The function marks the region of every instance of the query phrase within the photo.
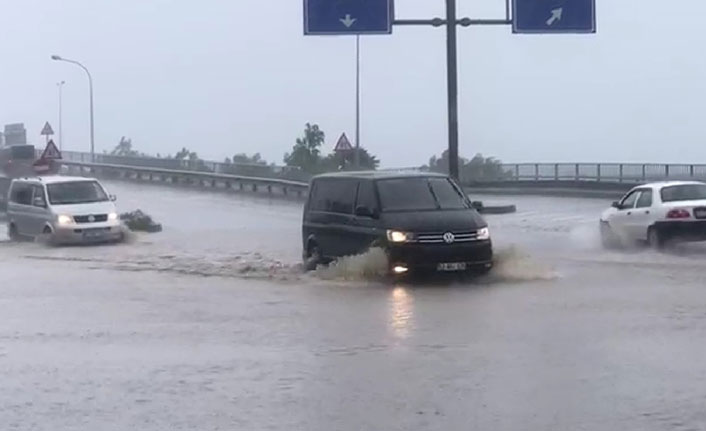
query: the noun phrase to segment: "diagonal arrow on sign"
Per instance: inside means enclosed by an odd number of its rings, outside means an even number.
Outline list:
[[[547,26],[552,26],[556,21],[560,21],[562,18],[563,12],[563,8],[556,8],[551,11],[552,15],[551,16],[546,22]]]

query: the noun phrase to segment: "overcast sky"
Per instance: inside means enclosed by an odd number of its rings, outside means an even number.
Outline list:
[[[58,81],[64,80],[64,149],[81,150],[89,148],[88,93],[86,77],[78,67],[49,60],[52,53],[82,61],[94,75],[96,114],[96,144],[99,151],[112,148],[124,134],[140,151],[167,154],[186,146],[208,159],[221,159],[236,152],[260,152],[270,161],[279,163],[307,122],[318,123],[327,134],[326,151],[330,151],[341,132],[354,136],[354,37],[303,37],[301,0],[5,0],[0,12],[0,123],[25,122],[32,143],[42,142],[39,132],[47,119],[58,132]],[[479,152],[508,161],[633,161],[706,163],[706,39],[702,25],[706,10],[704,0],[597,0],[597,35],[514,36],[509,27],[459,28],[460,152],[467,157]],[[369,36],[362,39],[362,145],[377,154],[387,167],[420,165],[447,146],[444,29],[396,27],[392,36]],[[427,18],[444,14],[443,0],[396,0],[396,18]],[[503,0],[458,0],[459,16],[502,18]]]

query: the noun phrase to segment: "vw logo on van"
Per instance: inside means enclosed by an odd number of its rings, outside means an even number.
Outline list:
[[[453,233],[449,232],[448,232],[443,235],[443,239],[445,243],[450,244],[454,242],[455,241],[455,237]]]
[[[93,215],[89,215],[88,218],[88,222],[92,223],[95,222],[95,216]]]

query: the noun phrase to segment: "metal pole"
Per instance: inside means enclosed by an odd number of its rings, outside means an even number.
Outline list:
[[[354,163],[356,169],[360,169],[360,35],[356,35],[356,120],[355,143],[355,156]]]
[[[94,128],[94,111],[93,84],[91,75],[86,68],[89,80],[90,105],[90,130],[91,152],[91,159],[92,163],[95,163],[95,151]]]
[[[59,88],[59,146],[60,152],[63,148],[63,144],[62,117],[62,92],[63,86],[65,83],[65,81],[62,81],[57,84]]]
[[[95,151],[94,128],[94,117],[93,88],[93,84],[92,77],[89,71],[84,65],[77,61],[69,59],[63,58],[57,55],[52,55],[52,60],[58,61],[62,61],[74,64],[82,68],[86,73],[88,77],[89,82],[90,122],[90,135],[91,157],[91,161],[95,163]]]
[[[456,0],[446,0],[447,54],[447,73],[448,95],[448,140],[449,174],[453,179],[459,180],[458,139],[458,109],[457,68],[457,47],[456,24]]]

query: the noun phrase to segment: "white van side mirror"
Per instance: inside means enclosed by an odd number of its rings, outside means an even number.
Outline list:
[[[38,196],[33,199],[33,206],[38,207],[46,208],[46,203],[44,198],[40,196]]]
[[[115,202],[117,199],[118,198],[114,195],[110,195],[109,198],[111,201]]]

